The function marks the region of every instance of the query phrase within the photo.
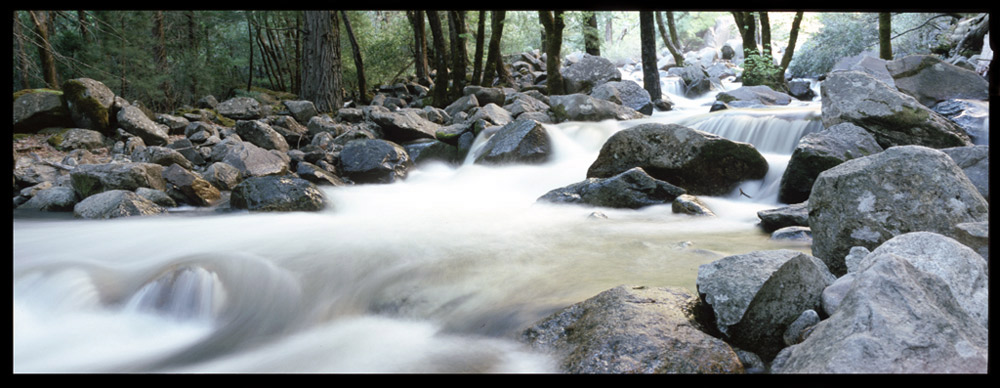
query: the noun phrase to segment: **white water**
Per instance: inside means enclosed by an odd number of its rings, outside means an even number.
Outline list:
[[[764,249],[792,248],[808,252],[808,246],[773,242],[755,227],[757,210],[776,207],[776,186],[796,140],[813,128],[804,125],[818,107],[735,111],[706,115],[708,98],[692,101],[674,97],[684,109],[630,122],[566,123],[549,127],[555,153],[552,162],[539,166],[424,165],[399,184],[324,188],[330,206],[317,213],[172,215],[96,221],[28,218],[14,218],[14,372],[347,372],[351,373],[556,372],[556,360],[520,345],[516,336],[528,326],[556,311],[620,284],[686,287],[693,291],[698,266],[729,255]],[[701,198],[719,217],[699,218],[673,214],[667,204],[633,211],[535,203],[547,191],[582,180],[606,138],[623,128],[647,121],[677,122],[757,145],[772,164],[766,179],[741,185],[754,199],[733,195]],[[597,209],[609,219],[587,219]]]

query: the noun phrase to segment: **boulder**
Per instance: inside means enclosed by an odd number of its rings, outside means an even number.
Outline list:
[[[289,169],[289,161],[276,151],[272,152],[259,147],[251,143],[242,141],[237,138],[229,137],[212,147],[210,161],[226,163],[238,169],[241,173],[242,178],[254,176],[277,175],[285,175]]]
[[[887,68],[887,61],[883,59],[879,58],[877,54],[870,52],[866,52],[854,56],[842,58],[835,63],[830,72],[851,71],[857,71],[867,74],[891,87],[895,90],[895,83],[893,78]]]
[[[230,206],[237,209],[244,209],[252,211],[281,212],[300,211],[318,211],[324,209],[326,202],[322,192],[312,183],[303,179],[290,176],[267,176],[263,177],[251,177],[238,184],[232,191],[230,199]]]
[[[503,88],[495,88],[470,85],[463,88],[463,95],[475,95],[477,101],[480,105],[484,106],[491,103],[499,106],[503,106],[506,98],[506,94]]]
[[[480,106],[479,102],[475,94],[468,94],[461,97],[444,108],[445,111],[450,117],[455,118],[458,113],[463,112],[467,113],[472,109]]]
[[[988,221],[977,222],[962,223],[955,225],[955,233],[952,237],[958,241],[974,250],[989,261],[989,242]]]
[[[669,183],[653,178],[640,168],[636,167],[610,178],[592,178],[561,188],[553,190],[540,197],[539,201],[554,203],[581,204],[602,207],[635,209],[653,205],[659,205],[669,203],[679,196],[685,194],[684,190]]]
[[[971,145],[970,137],[957,125],[918,102],[912,97],[896,91],[890,86],[864,73],[853,71],[831,73],[821,85],[822,111],[822,122],[826,128],[845,122],[852,123],[872,133],[879,145],[885,148],[900,145],[921,145],[934,148],[944,148]]]
[[[284,138],[290,149],[298,148],[309,143],[311,139],[308,135],[308,128],[299,123],[296,119],[291,116],[270,116],[264,121],[269,125]]]
[[[73,188],[83,199],[98,193],[111,190],[126,190],[131,191],[141,187],[146,187],[159,190],[165,190],[166,186],[162,176],[163,166],[157,164],[136,162],[132,163],[85,164],[76,167],[70,174]]]
[[[986,201],[989,202],[989,145],[975,145],[977,146],[960,147],[941,149],[941,151],[945,153],[955,161]]]
[[[965,131],[970,137],[974,144],[981,145],[989,144],[989,102],[985,101],[962,99],[949,99],[933,106],[932,109],[939,114],[947,118],[955,123]]]
[[[762,210],[757,212],[757,215],[760,220],[759,226],[767,233],[771,233],[782,228],[796,226],[809,226],[808,201],[779,208]]]
[[[195,206],[211,206],[221,199],[221,192],[209,182],[193,172],[191,172],[179,165],[173,164],[163,170],[163,178],[169,184],[168,191],[175,190],[184,196],[185,202]]]
[[[576,94],[549,96],[550,108],[557,121],[589,121],[593,122],[607,120],[628,120],[641,118],[646,116],[631,108],[583,94]]]
[[[799,79],[796,79],[788,81],[789,95],[799,100],[806,101],[812,101],[816,95],[809,80]]]
[[[784,203],[799,203],[808,199],[814,182],[819,173],[848,160],[877,153],[883,150],[872,135],[862,128],[850,123],[840,123],[819,132],[810,133],[802,137],[793,152],[780,182],[778,200]]]
[[[763,179],[768,169],[768,162],[751,144],[732,141],[715,135],[674,124],[645,123],[617,132],[606,141],[594,163],[588,168],[587,177],[609,177],[635,167],[641,167],[654,178],[666,181],[683,188],[693,195],[725,195],[736,189],[741,181]]]
[[[227,163],[219,162],[215,162],[208,166],[201,177],[220,190],[231,191],[238,183],[242,181],[242,174],[240,170]]]
[[[684,214],[698,216],[715,216],[715,213],[710,209],[700,200],[696,197],[688,194],[683,194],[678,196],[673,201],[671,205],[671,209],[673,213]]]
[[[854,281],[834,314],[817,324],[811,334],[802,342],[784,349],[772,362],[771,371],[776,374],[853,373],[912,373],[916,374],[939,373],[986,373],[988,365],[988,330],[962,308],[941,278],[918,269],[906,259],[892,254],[884,254],[874,259],[862,270],[856,273]]]
[[[341,167],[341,173],[346,177],[356,183],[392,183],[404,179],[413,167],[413,162],[409,155],[403,147],[390,141],[379,139],[359,139],[348,142],[340,153]]]
[[[188,138],[183,138],[168,144],[166,148],[172,149],[181,155],[191,164],[200,166],[206,163],[206,154],[202,152],[202,149],[196,146]],[[210,149],[204,148],[209,151],[210,155]]]
[[[478,108],[474,108],[470,112],[470,116],[464,121],[467,123],[474,123],[481,120],[492,126],[500,126],[505,125],[513,120],[512,114],[496,104],[491,102]]]
[[[449,144],[438,140],[425,139],[408,143],[403,145],[405,149],[412,159],[414,163],[418,165],[433,161],[451,164],[459,162],[458,155],[458,149],[456,145]]]
[[[822,300],[823,311],[828,317],[835,313],[841,302],[851,288],[851,285],[855,278],[856,272],[850,272],[838,278],[831,284],[825,288],[821,296]]]
[[[721,92],[716,95],[716,99],[725,103],[731,107],[743,108],[748,107],[757,107],[781,105],[787,105],[791,103],[792,97],[785,93],[774,91],[771,87],[764,85],[756,85],[754,86],[742,86],[732,90]]]
[[[234,97],[218,104],[215,108],[219,115],[235,120],[256,120],[262,117],[262,109],[260,103],[255,99],[248,97]]]
[[[931,107],[946,100],[955,99],[989,100],[989,83],[987,79],[973,71],[950,64],[933,55],[909,55],[889,62],[886,66],[893,79],[898,90],[913,97],[926,107]]]
[[[170,208],[177,207],[177,202],[164,191],[152,189],[144,187],[140,187],[135,190],[135,193],[144,198],[151,201],[157,205],[166,208]]]
[[[79,128],[71,128],[51,136],[46,141],[57,149],[64,151],[79,149],[92,150],[107,147],[110,143],[107,137],[97,131]]]
[[[203,143],[212,137],[220,137],[220,131],[218,126],[212,123],[204,121],[193,121],[185,129],[184,133],[186,138],[195,143]]]
[[[370,116],[371,120],[380,127],[384,135],[384,139],[396,143],[401,143],[421,139],[435,139],[435,133],[441,126],[425,119],[413,110],[407,109],[391,112],[372,112]]]
[[[35,192],[31,198],[23,204],[17,207],[19,209],[32,209],[44,211],[56,211],[60,212],[73,211],[74,207],[79,200],[75,191],[69,187],[56,186]]]
[[[510,112],[510,114],[514,119],[524,113],[537,112],[547,112],[550,108],[548,104],[526,93],[517,93],[515,98],[508,104],[504,105],[504,109]]]
[[[89,78],[77,78],[64,82],[62,86],[63,98],[72,120],[77,127],[94,130],[106,135],[112,134],[115,129],[112,125],[116,115],[111,111],[115,103],[115,95],[107,86],[100,82]]]
[[[743,373],[744,369],[733,349],[724,342],[705,333],[698,317],[698,298],[682,288],[620,286],[601,293],[592,298],[569,307],[525,330],[521,338],[536,349],[557,355],[560,361],[560,369],[567,373],[640,373],[644,374],[661,373]]]
[[[580,60],[574,63],[567,61],[568,65],[560,70],[564,83],[566,94],[572,94],[577,93],[588,94],[597,86],[606,82],[621,80],[621,74],[613,63],[604,57],[585,54]]]
[[[532,164],[543,163],[549,159],[551,152],[551,141],[545,127],[539,122],[528,119],[517,119],[503,126],[492,135],[475,157],[475,164],[500,164],[523,163]]]
[[[319,185],[340,186],[348,185],[345,181],[331,172],[314,164],[305,161],[301,161],[296,164],[296,174],[301,178]]]
[[[284,100],[283,103],[291,115],[298,123],[308,123],[311,118],[318,115],[318,111],[316,110],[315,106],[311,101],[303,100]]]
[[[155,146],[151,146],[138,149],[131,155],[131,159],[136,162],[151,163],[158,164],[165,167],[175,164],[179,165],[185,169],[189,169],[193,168],[193,163],[176,150],[167,147]]]
[[[237,120],[235,130],[242,140],[246,141],[266,150],[275,150],[284,152],[289,150],[289,146],[284,137],[269,125],[259,120]]]
[[[636,82],[628,79],[623,81],[612,81],[604,83],[594,88],[589,96],[599,99],[604,100],[627,107],[646,115],[652,115],[654,106],[649,92]]]
[[[812,253],[826,263],[834,274],[841,275],[847,271],[844,258],[852,247],[858,246],[873,249],[896,235],[918,231],[928,231],[949,235],[953,234],[954,226],[963,222],[987,221],[989,205],[954,161],[941,151],[919,146],[901,146],[890,148],[875,155],[849,160],[820,174],[816,180],[809,201],[809,221],[813,236]]]
[[[159,214],[165,212],[165,209],[131,191],[125,190],[110,190],[87,197],[75,205],[73,211],[75,217],[87,219],[107,219],[132,216],[139,216]]]
[[[812,239],[811,231],[808,227],[802,226],[788,226],[786,227],[780,228],[771,233],[770,240],[793,241],[798,242],[811,243]]]
[[[16,97],[13,102],[13,133],[34,133],[48,127],[68,127],[73,125],[70,113],[63,101],[63,93],[58,91],[43,89],[37,89],[24,92]]]
[[[117,120],[120,127],[127,132],[140,138],[148,145],[159,146],[169,144],[168,127],[155,122],[145,115],[139,107],[130,105],[124,107],[118,111]]]

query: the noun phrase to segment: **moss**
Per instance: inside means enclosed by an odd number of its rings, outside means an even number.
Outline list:
[[[729,103],[736,100],[737,99],[733,96],[729,94],[725,93],[719,93],[717,96],[717,101],[720,101],[724,103]]]
[[[91,129],[103,132],[108,132],[110,125],[110,113],[108,108],[103,106],[96,98],[84,96],[87,87],[77,80],[71,80],[64,83],[63,87],[64,99],[68,106],[76,105],[75,111],[82,115],[86,120],[90,122]]]
[[[13,134],[13,141],[18,141],[27,139],[31,137],[31,134],[21,133],[17,133]]]
[[[21,96],[32,93],[50,93],[62,96],[63,92],[59,90],[47,89],[42,88],[40,89],[24,89],[13,93],[13,100],[17,100]]]

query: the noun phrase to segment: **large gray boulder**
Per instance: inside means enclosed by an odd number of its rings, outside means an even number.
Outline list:
[[[548,104],[528,94],[522,93],[517,93],[510,103],[504,104],[504,109],[508,111],[513,118],[516,118],[523,113],[538,112],[547,112],[550,108]]]
[[[387,112],[371,112],[370,119],[380,127],[383,132],[385,140],[400,143],[421,139],[435,139],[435,133],[441,126],[422,117],[415,111],[411,109],[404,109],[399,111]]]
[[[609,101],[632,109],[646,115],[652,115],[654,106],[649,92],[636,82],[631,80],[625,80],[621,81],[609,81],[594,88],[590,95],[595,98]]]
[[[268,150],[276,150],[284,152],[289,150],[289,145],[283,136],[269,125],[259,120],[238,120],[235,126],[235,130],[242,140],[249,142],[261,148]]]
[[[458,155],[458,147],[438,140],[425,139],[408,143],[403,145],[405,149],[412,159],[414,163],[418,165],[429,162],[440,162],[450,164],[459,162]]]
[[[925,106],[932,107],[941,102],[951,99],[989,100],[989,81],[974,71],[962,68],[948,63],[933,55],[910,55],[886,63],[887,69],[894,79],[896,87],[902,92],[912,96]]]
[[[568,65],[560,70],[564,82],[566,93],[571,94],[577,93],[588,94],[597,86],[606,82],[613,81],[621,81],[621,75],[616,66],[609,60],[603,57],[584,54],[582,58],[575,62],[567,61]]]
[[[835,63],[830,72],[845,71],[856,71],[865,73],[881,81],[894,88],[895,84],[894,80],[887,68],[887,61],[877,57],[877,54],[870,52],[866,52],[854,56],[842,58]]]
[[[646,116],[631,108],[622,105],[583,94],[577,93],[565,95],[549,96],[550,109],[557,121],[588,121],[593,122],[607,120],[628,120],[641,118]]]
[[[716,101],[721,101],[732,107],[754,107],[773,106],[777,105],[781,106],[790,104],[792,100],[791,96],[785,93],[776,91],[770,87],[765,85],[756,85],[754,86],[743,86],[732,90],[721,92],[716,96]]]
[[[643,207],[670,203],[679,196],[686,192],[682,189],[650,176],[641,168],[637,167],[609,178],[589,178],[584,181],[553,190],[540,197],[539,201],[554,203],[581,204],[602,207],[637,209]]]
[[[319,114],[314,105],[311,101],[303,100],[286,100],[282,102],[296,121],[302,123],[308,123],[310,119]]]
[[[209,182],[197,174],[187,170],[179,165],[174,164],[165,168],[163,172],[163,178],[169,184],[168,191],[175,191],[182,195],[185,202],[197,206],[211,206],[221,199],[221,192]]]
[[[840,123],[822,131],[810,133],[802,137],[793,152],[780,182],[778,200],[784,203],[798,203],[808,200],[815,179],[820,173],[841,163],[848,160],[881,152],[883,148],[878,144],[873,136],[862,128],[850,123]]]
[[[71,128],[50,137],[46,141],[56,148],[63,151],[79,149],[93,150],[107,147],[110,143],[107,137],[97,131],[80,128]]]
[[[16,97],[13,102],[13,133],[33,133],[48,127],[67,127],[73,125],[69,111],[63,101],[62,92],[42,89],[29,91]]]
[[[588,170],[587,177],[603,178],[613,176],[635,167],[641,167],[653,177],[683,188],[693,195],[725,195],[734,190],[742,181],[763,179],[768,169],[767,160],[750,144],[732,141],[715,135],[674,124],[645,123],[620,131],[609,138],[602,147],[598,157]]]
[[[543,163],[549,159],[551,152],[551,141],[547,132],[543,125],[536,121],[528,119],[517,119],[498,129],[483,146],[475,157],[475,164],[532,164]]]
[[[74,123],[77,127],[98,131],[106,135],[112,134],[115,128],[111,127],[116,116],[112,109],[115,103],[115,95],[107,86],[100,82],[89,78],[78,78],[65,81],[62,86],[63,99]]]
[[[834,274],[841,275],[847,271],[844,259],[852,247],[858,246],[873,249],[896,235],[918,231],[929,231],[947,235],[953,235],[955,225],[966,222],[984,221],[988,219],[988,204],[965,174],[949,156],[941,151],[919,146],[892,147],[875,155],[849,160],[820,174],[816,180],[809,201],[809,221],[813,236],[812,254],[823,260]]]
[[[850,288],[832,316],[820,322],[805,341],[782,350],[771,365],[771,373],[917,373],[986,373],[988,365],[988,329],[965,311],[941,277],[920,270],[905,258],[890,253],[873,257],[863,269],[856,273]]]
[[[266,176],[264,177],[251,177],[238,184],[232,191],[230,202],[231,207],[238,209],[244,209],[252,211],[277,211],[281,212],[294,211],[319,211],[325,207],[326,201],[321,191],[312,183],[303,179],[290,176]]]
[[[234,97],[218,104],[215,108],[218,114],[231,119],[238,120],[255,120],[262,117],[262,109],[258,101],[249,97]]]
[[[74,217],[88,219],[107,219],[134,216],[139,216],[159,214],[165,212],[165,209],[131,191],[125,190],[110,190],[87,197],[78,203],[73,208]]]
[[[956,124],[923,105],[912,97],[897,91],[890,86],[867,74],[855,71],[832,72],[821,85],[822,105],[822,119],[824,126],[828,128],[844,122],[852,123],[872,133],[879,145],[885,148],[900,145],[921,145],[934,148],[942,148],[971,145],[970,137]]]
[[[522,334],[522,339],[533,347],[556,355],[560,361],[560,369],[567,373],[643,373],[703,373],[708,374],[743,373],[744,369],[733,349],[724,342],[705,333],[697,315],[698,299],[683,288],[664,288],[620,286],[601,293],[585,301],[569,307],[532,326]]]
[[[237,168],[241,173],[242,179],[253,176],[284,175],[289,171],[289,160],[283,157],[276,151],[265,150],[251,143],[242,141],[234,137],[229,137],[212,147],[210,160],[214,162],[222,162]]]
[[[808,201],[789,205],[783,207],[758,211],[757,215],[760,220],[759,226],[766,232],[771,233],[779,229],[794,226],[809,226]]]
[[[988,203],[989,200],[989,145],[975,145],[977,146],[947,148],[941,150],[954,160]]]
[[[118,111],[117,120],[120,127],[130,134],[137,136],[143,140],[145,144],[153,146],[161,146],[169,143],[169,139],[168,134],[169,128],[162,124],[157,123],[145,115],[139,107],[130,105],[123,107]]]
[[[19,209],[33,209],[43,211],[57,211],[61,212],[68,211],[72,211],[79,199],[75,191],[69,187],[57,186],[37,191],[26,203],[16,207]]]
[[[412,160],[404,148],[398,144],[386,140],[376,139],[359,139],[348,142],[340,153],[341,163],[341,173],[346,177],[356,183],[392,183],[404,179],[414,165]]]
[[[112,190],[134,190],[140,187],[146,187],[159,190],[165,190],[166,186],[162,176],[163,166],[157,164],[136,162],[131,163],[82,164],[76,167],[70,174],[72,186],[82,199],[101,192]]]
[[[513,120],[512,114],[496,104],[491,102],[480,107],[470,110],[470,116],[464,121],[467,123],[474,123],[480,120],[484,121],[487,125],[494,126],[501,126],[507,124]]]
[[[177,164],[186,169],[193,169],[193,163],[177,150],[171,148],[159,146],[149,146],[137,150],[131,154],[131,159],[136,162],[152,163],[161,165],[165,167],[175,164]]]
[[[989,101],[985,101],[964,99],[950,99],[933,106],[932,109],[936,112],[956,123],[960,127],[969,135],[974,144],[989,144]]]

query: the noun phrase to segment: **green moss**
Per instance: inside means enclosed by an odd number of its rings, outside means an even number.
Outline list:
[[[64,99],[69,106],[75,105],[75,111],[82,115],[91,125],[91,129],[103,132],[108,132],[110,125],[110,111],[100,103],[96,98],[84,96],[87,87],[77,80],[71,80],[64,83],[63,87]]]
[[[725,103],[729,103],[737,99],[733,96],[726,93],[718,93],[716,100]]]
[[[47,89],[42,88],[40,89],[24,89],[13,93],[13,100],[16,100],[20,97],[26,94],[35,93],[50,93],[62,96],[63,92],[59,90]]]
[[[16,133],[14,134],[13,135],[13,141],[25,140],[26,139],[30,138],[31,135],[30,134],[20,133]]]

